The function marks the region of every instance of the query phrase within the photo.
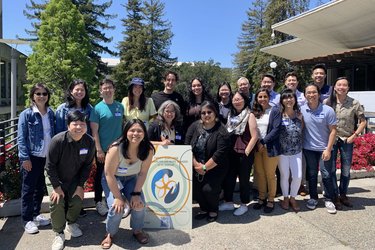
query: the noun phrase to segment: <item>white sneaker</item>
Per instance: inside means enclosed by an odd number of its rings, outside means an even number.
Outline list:
[[[96,203],[96,209],[98,213],[102,216],[104,216],[108,213],[108,209],[106,203],[100,201]]]
[[[314,199],[309,199],[306,204],[306,207],[312,210],[314,210],[318,204],[318,201]]]
[[[327,209],[328,213],[332,214],[336,214],[337,211],[335,206],[333,202],[331,201],[325,201],[325,206]]]
[[[248,211],[248,207],[246,205],[242,204],[241,204],[239,208],[236,209],[233,213],[233,215],[238,216],[240,216],[244,214]]]
[[[221,204],[220,204],[218,209],[220,210],[218,211],[231,211],[235,209],[234,204],[233,202],[225,202]]]
[[[39,231],[37,226],[34,221],[28,221],[24,227],[26,233],[33,234],[38,233]]]
[[[71,236],[77,238],[75,237],[79,237],[83,235],[83,234],[77,223],[72,223],[74,224],[67,224],[66,229],[67,232],[71,234]]]
[[[59,233],[61,234],[57,234],[54,239],[52,246],[52,250],[62,250],[64,247],[65,236],[64,233]]]
[[[51,223],[49,218],[48,218],[41,214],[37,215],[39,216],[34,217],[34,223],[39,226],[46,226],[50,224]]]

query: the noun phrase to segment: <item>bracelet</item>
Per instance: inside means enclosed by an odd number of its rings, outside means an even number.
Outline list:
[[[141,194],[141,192],[131,192],[130,195],[133,196],[140,196]]]
[[[205,173],[207,170],[207,169],[205,165],[202,165],[202,168]]]

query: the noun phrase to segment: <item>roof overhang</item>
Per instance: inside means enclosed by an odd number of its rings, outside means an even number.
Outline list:
[[[288,59],[292,61],[297,61],[343,53],[349,51],[367,47],[371,47],[375,45],[375,34],[374,30],[375,24],[375,4],[374,0],[362,0],[358,1],[350,0],[339,0],[332,1],[316,8],[296,16],[281,22],[273,25],[272,29],[297,37],[297,38],[286,42],[264,48],[261,51]]]

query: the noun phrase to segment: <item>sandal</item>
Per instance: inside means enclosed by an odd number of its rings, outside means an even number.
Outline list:
[[[271,213],[274,209],[274,202],[272,201],[268,201],[267,205],[266,206],[265,205],[263,209],[264,213]]]
[[[133,235],[140,244],[147,244],[149,240],[149,239],[148,235],[141,230],[142,231],[134,232]]]
[[[112,238],[110,235],[108,238],[108,234],[107,234],[104,239],[101,243],[102,250],[103,249],[110,249],[112,245]]]

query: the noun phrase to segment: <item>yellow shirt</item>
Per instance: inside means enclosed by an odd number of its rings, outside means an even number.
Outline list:
[[[144,110],[140,110],[136,107],[130,110],[129,103],[129,99],[128,97],[124,97],[122,101],[122,105],[124,106],[124,116],[126,121],[133,119],[137,119],[137,118],[143,121],[146,126],[147,130],[148,129],[150,120],[150,117],[155,116],[157,113],[152,99],[150,98],[146,98],[146,103],[145,108]]]

